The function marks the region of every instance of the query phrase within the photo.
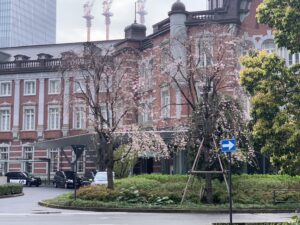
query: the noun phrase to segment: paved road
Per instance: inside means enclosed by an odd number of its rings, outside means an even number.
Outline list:
[[[90,212],[77,211],[69,210],[53,209],[42,207],[37,204],[38,200],[43,199],[51,198],[55,196],[71,190],[57,189],[53,188],[33,187],[29,188],[25,187],[24,190],[25,196],[5,199],[0,199],[0,224],[3,225],[207,225],[216,222],[228,222],[228,215],[224,214],[190,214],[144,213],[124,213],[118,212],[112,213]],[[292,214],[234,214],[233,222],[271,222],[288,221]]]

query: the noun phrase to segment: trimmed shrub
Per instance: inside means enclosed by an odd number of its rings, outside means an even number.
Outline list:
[[[18,194],[22,193],[23,189],[23,186],[18,184],[7,184],[3,185],[0,185],[0,196],[4,196],[9,195]]]
[[[118,194],[119,193],[115,190],[111,190],[106,188],[106,186],[98,185],[100,186],[88,186],[80,188],[77,193],[77,197],[83,200],[94,200],[107,202],[108,201],[113,201],[117,198]]]

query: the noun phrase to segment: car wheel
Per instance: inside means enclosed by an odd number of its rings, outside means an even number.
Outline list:
[[[39,184],[34,185],[37,187],[39,187]]]

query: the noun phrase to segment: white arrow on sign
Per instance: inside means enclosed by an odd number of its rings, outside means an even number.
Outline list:
[[[235,146],[234,143],[233,143],[230,141],[228,141],[228,144],[223,144],[224,149],[225,148],[228,148],[230,150]]]

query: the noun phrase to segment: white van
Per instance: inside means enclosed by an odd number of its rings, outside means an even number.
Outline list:
[[[105,171],[99,171],[101,172],[97,172],[92,183],[90,184],[93,185],[107,185],[108,183],[107,176],[107,172]],[[113,173],[113,179],[114,177],[114,171]]]

